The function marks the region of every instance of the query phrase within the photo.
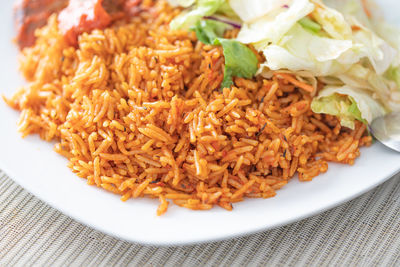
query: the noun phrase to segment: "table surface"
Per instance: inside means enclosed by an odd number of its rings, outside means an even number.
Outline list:
[[[0,266],[180,266],[327,266],[400,266],[400,173],[382,185],[358,198],[314,217],[272,230],[244,237],[218,242],[178,247],[163,247],[147,246],[126,242],[99,232],[77,222],[45,204],[12,181],[7,175],[0,171]]]

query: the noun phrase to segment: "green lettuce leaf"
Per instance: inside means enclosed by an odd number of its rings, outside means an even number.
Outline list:
[[[171,6],[175,7],[180,6],[185,8],[189,7],[195,3],[197,1],[195,0],[167,0],[167,1]]]
[[[400,88],[400,67],[395,67],[391,66],[386,72],[384,76],[388,79],[395,82],[399,90]]]
[[[184,11],[170,22],[170,28],[173,30],[177,30],[181,29],[186,30],[190,29],[192,27],[205,16],[210,16],[217,12],[222,7],[228,10],[225,5],[227,0],[199,0],[195,1],[191,1],[192,5],[191,9]],[[189,5],[184,5],[182,6],[186,7]]]
[[[217,13],[221,14],[225,16],[231,20],[236,22],[238,23],[242,22],[241,21],[239,17],[232,8],[229,2],[228,1],[224,1],[226,2],[222,3],[220,7],[218,8]]]
[[[354,129],[355,125],[354,122],[361,113],[355,103],[351,101],[349,97],[341,95],[335,93],[329,96],[320,98],[313,100],[311,106],[312,110],[316,113],[320,113],[332,115],[338,117],[342,126]],[[357,117],[353,112],[357,113]]]
[[[325,33],[332,38],[342,40],[346,39],[350,39],[352,34],[352,30],[350,26],[346,21],[343,15],[339,12],[334,9],[330,8],[326,6],[319,0],[313,0],[316,6],[315,10],[312,13],[312,17],[322,28]]]
[[[232,79],[233,77],[252,78],[256,73],[258,69],[258,61],[256,56],[253,51],[243,44],[239,42],[234,40],[221,38],[214,39],[214,45],[222,44],[225,59],[225,63],[224,78],[220,88],[230,88],[233,83]]]
[[[225,31],[228,29],[232,28],[231,26],[225,23],[213,20],[201,20],[196,23],[196,26],[191,28],[191,29],[195,31],[198,40],[205,44],[209,45],[213,45],[214,44],[214,40],[218,38],[223,36]]]
[[[363,118],[361,112],[358,107],[357,103],[352,97],[348,96],[349,101],[350,99],[351,104],[348,108],[348,112],[353,116],[354,116],[355,119],[360,121],[366,124],[367,124],[367,121],[364,119]]]
[[[339,118],[342,126],[354,129],[355,125],[355,120],[358,120],[364,123],[371,123],[374,118],[384,115],[386,112],[384,108],[365,91],[360,89],[347,86],[337,87],[331,86],[327,86],[320,92],[318,96],[314,98],[311,104],[311,108],[313,112],[327,114],[335,116]]]
[[[231,26],[221,22],[210,20],[200,20],[193,29],[196,33],[197,39],[206,44],[218,45],[222,45],[225,62],[224,78],[220,88],[230,88],[233,83],[232,78],[235,77],[251,78],[256,74],[258,67],[258,61],[256,56],[250,48],[243,44],[235,40],[222,38],[223,35],[226,29],[227,29]]]
[[[307,17],[306,17],[299,20],[299,24],[305,29],[310,31],[311,32],[315,34],[319,34],[322,28],[319,24]]]

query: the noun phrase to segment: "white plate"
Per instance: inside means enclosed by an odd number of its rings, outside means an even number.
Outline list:
[[[250,199],[234,205],[234,210],[229,212],[217,207],[209,211],[192,211],[172,205],[164,216],[156,217],[157,200],[138,199],[121,202],[117,196],[94,187],[86,185],[86,181],[77,177],[66,167],[67,161],[52,150],[52,145],[41,140],[35,135],[22,140],[16,126],[18,114],[0,101],[0,168],[9,174],[11,178],[29,191],[55,208],[85,224],[108,234],[130,241],[156,245],[178,245],[224,239],[268,229],[293,222],[336,206],[365,192],[380,184],[400,170],[400,155],[376,144],[370,148],[362,149],[362,155],[353,167],[331,164],[327,173],[318,177],[311,182],[301,183],[294,179],[285,187],[278,191],[276,198],[266,199]],[[17,72],[16,49],[11,43],[13,32],[11,13],[12,0],[7,0],[0,3],[0,23],[2,38],[0,42],[1,57],[0,62],[0,94],[11,95],[22,81]],[[395,0],[382,2],[387,10],[395,10],[392,14],[394,19],[400,4]]]

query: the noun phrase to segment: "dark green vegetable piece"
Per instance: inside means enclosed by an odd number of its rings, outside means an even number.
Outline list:
[[[213,20],[202,20],[198,22],[197,22],[195,27],[191,29],[195,31],[198,40],[205,44],[209,45],[213,45],[215,39],[216,39],[224,35],[224,33],[227,29],[231,28],[231,26],[225,23]]]
[[[299,22],[299,23],[304,29],[308,30],[313,33],[318,35],[320,32],[322,28],[319,24],[307,17],[303,17]]]
[[[363,120],[362,115],[358,107],[356,102],[355,101],[352,97],[349,97],[351,104],[348,109],[349,112],[354,115],[355,118],[365,124],[369,124],[368,123],[364,118]]]
[[[245,45],[235,40],[222,38],[223,35],[226,29],[230,28],[230,25],[217,21],[211,20],[200,20],[193,29],[196,33],[197,39],[206,44],[213,45],[220,45],[222,46],[225,59],[225,63],[224,78],[220,88],[230,88],[233,83],[233,77],[252,78],[258,70],[258,61],[256,56],[252,50]]]

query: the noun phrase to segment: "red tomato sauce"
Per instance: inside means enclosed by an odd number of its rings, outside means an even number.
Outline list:
[[[17,31],[16,41],[21,49],[30,46],[34,44],[35,40],[34,31],[39,28],[45,25],[48,18],[52,13],[58,12],[67,6],[69,0],[20,0],[16,2],[14,11],[16,12],[14,14]]]
[[[58,19],[60,29],[63,33],[68,43],[73,46],[77,45],[79,35],[85,32],[90,32],[95,29],[103,29],[111,24],[115,20],[120,18],[133,16],[139,13],[142,0],[19,0],[16,5],[15,10],[15,18],[17,29],[17,35],[16,39],[20,49],[34,45],[35,40],[34,31],[38,28],[43,27],[46,23],[48,18],[54,13],[59,13]]]
[[[102,0],[87,0],[83,1],[79,0],[70,0],[68,7],[61,11],[58,18],[60,30],[63,32],[66,39],[69,44],[75,46],[79,35],[85,32],[90,32],[95,29],[102,29],[108,26],[111,22],[111,17],[105,10],[102,5]]]

